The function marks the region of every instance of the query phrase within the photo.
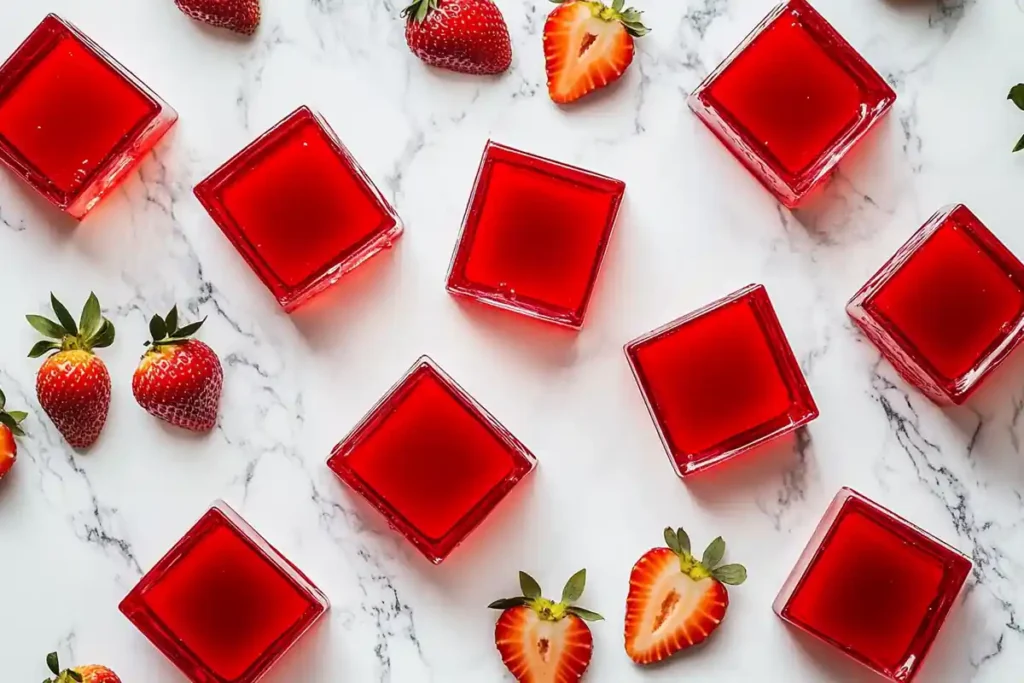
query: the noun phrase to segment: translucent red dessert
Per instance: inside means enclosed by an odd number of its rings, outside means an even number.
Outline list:
[[[433,563],[440,563],[537,464],[533,455],[431,360],[424,355],[334,450],[327,464],[343,482],[360,494]]]
[[[142,82],[72,25],[51,13],[0,68],[0,160],[55,205],[79,220],[113,187],[127,175],[176,121],[178,115]]]
[[[793,430],[815,419],[819,413],[763,286],[752,285],[670,323],[626,345],[626,355],[676,472],[682,477],[712,467],[759,444]]]
[[[1024,329],[1024,266],[964,205],[956,205],[939,210],[849,302],[848,313],[902,375],[937,403],[962,403],[1021,340]]]
[[[832,645],[892,681],[910,682],[920,669],[923,660],[973,567],[968,557],[854,491],[845,488],[836,496],[775,602],[774,609],[783,620]]]
[[[447,288],[451,293],[540,319],[577,328],[582,325],[625,188],[623,182],[493,143],[487,143],[448,276]]]
[[[327,599],[319,589],[228,506],[219,500],[183,538],[165,555],[120,604],[121,612],[192,681],[211,683],[252,683],[260,679],[270,668],[330,606]]]
[[[806,0],[790,0],[776,7],[722,64],[690,95],[689,106],[743,164],[787,207],[795,207],[821,180],[825,179],[849,149],[879,121],[895,100],[896,94],[879,75]]]
[[[307,107],[299,108],[196,186],[194,193],[232,243],[285,309],[291,311],[381,250],[390,247],[403,230],[395,212],[325,121]]]

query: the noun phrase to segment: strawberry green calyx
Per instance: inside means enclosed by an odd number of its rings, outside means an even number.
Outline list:
[[[93,349],[109,347],[115,340],[115,328],[109,319],[103,317],[98,299],[92,292],[84,305],[78,324],[63,305],[51,292],[51,306],[58,322],[40,315],[27,315],[26,318],[30,325],[46,338],[36,343],[29,352],[29,357],[37,358],[51,352],[79,350],[91,353]]]
[[[586,582],[586,569],[582,569],[570,578],[563,589],[561,600],[556,602],[543,597],[542,590],[537,581],[527,573],[520,571],[519,576],[523,596],[497,600],[488,605],[490,609],[504,610],[521,606],[528,607],[534,611],[544,620],[557,622],[571,615],[587,621],[601,621],[604,616],[574,604],[583,594]]]
[[[149,329],[152,339],[147,341],[145,345],[155,349],[162,346],[181,344],[185,342],[202,327],[206,319],[180,327],[177,307],[175,304],[165,317],[154,315],[149,324]]]
[[[1007,99],[1013,102],[1019,109],[1024,110],[1024,83],[1020,83],[1012,87],[1008,94]],[[1015,153],[1024,150],[1024,137],[1021,137],[1012,151]]]
[[[45,679],[43,683],[82,683],[83,679],[82,675],[76,671],[69,669],[61,671],[59,665],[58,656],[56,652],[52,652],[47,655],[46,660],[48,668],[54,675],[54,677]]]
[[[614,0],[610,6],[596,0],[550,0],[556,4],[563,4],[567,2],[580,2],[589,6],[593,16],[607,22],[619,21],[630,35],[637,38],[642,37],[650,33],[650,29],[642,23],[642,11],[632,7],[624,8],[625,0]]]
[[[683,528],[673,529],[668,527],[663,531],[666,544],[679,558],[681,571],[695,581],[710,577],[728,585],[740,585],[747,579],[747,570],[743,565],[737,564],[721,565],[727,546],[721,537],[716,538],[708,545],[699,561],[692,553],[690,538]]]
[[[421,23],[428,17],[430,12],[438,9],[438,0],[413,0],[413,2],[402,10],[401,17],[405,18],[410,21]]]
[[[6,397],[2,390],[0,390],[0,425],[6,426],[15,436],[26,436],[20,425],[28,416],[27,412],[21,411],[9,411],[5,410],[6,404]]]

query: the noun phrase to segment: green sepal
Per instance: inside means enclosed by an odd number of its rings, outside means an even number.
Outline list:
[[[542,590],[538,582],[531,576],[525,572],[519,571],[519,577],[520,585],[523,595],[527,598],[533,599],[542,597]]]
[[[46,660],[47,665],[51,672],[55,675],[60,675],[59,662],[58,655],[56,652],[52,652],[47,655]]]
[[[114,328],[112,323],[103,316],[99,301],[94,292],[90,294],[84,306],[77,324],[63,304],[51,292],[51,306],[59,322],[55,322],[43,316],[27,314],[26,319],[30,325],[48,339],[36,343],[29,353],[30,357],[37,358],[51,351],[83,350],[89,352],[96,348],[110,346],[114,340]]]
[[[721,565],[712,571],[712,576],[724,584],[731,585],[739,585],[745,582],[747,575],[747,570],[743,565],[737,564]]]
[[[723,539],[719,536],[712,541],[704,551],[701,562],[708,571],[714,570],[721,562],[726,550],[726,545]]]
[[[605,620],[603,616],[596,612],[580,607],[573,605],[571,605],[566,608],[566,612],[574,615],[586,621],[600,621]]]
[[[61,346],[59,343],[48,340],[41,340],[34,345],[30,350],[28,357],[33,358],[38,358],[52,351],[60,350]]]
[[[508,598],[496,600],[489,604],[488,608],[493,609],[504,610],[520,606],[527,606],[532,601],[524,596],[519,596],[512,598]]]
[[[1024,150],[1024,136],[1022,136],[1013,149],[1013,153],[1020,152],[1018,151]]]
[[[165,325],[168,330],[176,330],[178,326],[178,310],[175,304],[165,317]]]
[[[1024,110],[1024,83],[1013,86],[1010,90],[1007,99],[1013,102],[1019,109]]]
[[[72,336],[78,336],[78,330],[76,322],[67,309],[55,296],[51,291],[51,305],[61,325],[67,333]]]
[[[25,316],[30,325],[45,337],[60,340],[67,334],[64,328],[57,323],[43,316],[30,314]]]
[[[151,319],[149,325],[149,331],[154,343],[156,343],[166,338],[167,334],[167,329],[164,320],[158,315],[154,315]]]
[[[103,321],[101,309],[98,299],[95,294],[91,292],[83,308],[79,323],[79,327],[81,335],[84,339],[88,339],[94,336],[98,331]]]
[[[586,569],[581,569],[569,579],[563,589],[562,595],[561,599],[563,603],[571,603],[579,600],[585,590],[586,580]]]
[[[400,16],[418,23],[422,23],[427,17],[431,11],[437,9],[438,4],[438,0],[415,0],[401,11]]]

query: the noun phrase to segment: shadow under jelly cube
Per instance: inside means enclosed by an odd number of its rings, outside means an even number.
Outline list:
[[[327,463],[339,478],[374,507],[431,562],[439,564],[537,464],[532,454],[430,359],[424,355],[335,449]]]
[[[1020,343],[1024,330],[1024,266],[966,206],[958,205],[940,209],[848,303],[848,314],[905,379],[939,404],[962,404],[990,372]]]
[[[48,15],[0,68],[0,160],[57,207],[80,220],[132,170],[177,120],[177,114],[155,93],[73,25],[52,14]]]
[[[330,607],[323,593],[225,503],[218,501],[146,575],[120,604],[120,611],[192,681],[207,683],[256,683]]]
[[[763,286],[752,285],[631,342],[625,347],[626,355],[675,470],[682,477],[706,469],[812,421],[819,413]]]
[[[690,96],[688,105],[749,171],[787,207],[793,208],[832,171],[848,150],[874,126],[895,102],[896,94],[878,74],[806,0],[791,0],[778,5],[708,77]]]
[[[402,232],[402,226],[394,211],[326,122],[307,107],[300,107],[195,187],[195,194],[222,231],[287,311],[297,308],[382,249],[389,248]]]
[[[832,502],[774,603],[774,610],[783,620],[838,649],[891,681],[907,682],[913,680],[972,569],[972,562],[958,551],[854,491],[844,487]]]
[[[578,329],[582,325],[626,186],[623,182],[488,141],[481,162],[447,280],[448,292],[532,317]]]

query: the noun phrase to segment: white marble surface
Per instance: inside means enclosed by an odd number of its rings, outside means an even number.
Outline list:
[[[820,9],[899,91],[894,112],[845,162],[823,198],[795,214],[780,208],[685,109],[685,96],[768,9],[772,0],[648,0],[641,5],[653,30],[622,83],[572,109],[557,109],[546,97],[540,32],[548,4],[539,0],[498,0],[514,36],[514,68],[500,79],[472,78],[427,70],[406,51],[395,0],[265,0],[265,21],[256,39],[245,41],[192,24],[167,0],[50,0],[2,3],[0,53],[11,51],[47,11],[58,12],[90,34],[177,108],[182,120],[138,171],[77,228],[3,171],[0,175],[0,381],[12,404],[31,411],[18,467],[0,488],[0,679],[41,680],[45,652],[58,647],[67,659],[107,662],[128,682],[170,683],[184,679],[116,610],[119,599],[216,497],[224,498],[326,590],[334,609],[267,677],[268,683],[344,680],[359,683],[486,683],[510,680],[493,648],[488,601],[514,593],[516,569],[527,569],[553,591],[579,566],[591,570],[585,604],[609,618],[596,626],[591,683],[646,681],[871,681],[871,676],[786,629],[769,605],[827,503],[842,485],[854,486],[970,554],[977,565],[968,590],[952,614],[919,681],[996,683],[1018,679],[1024,660],[1024,358],[1018,352],[965,408],[940,410],[905,385],[853,329],[843,312],[844,301],[940,204],[966,201],[1017,254],[1024,254],[1021,206],[1024,158],[1008,152],[1024,129],[1024,116],[1004,100],[1008,87],[1024,78],[1024,3],[1019,0],[819,0]],[[372,260],[299,314],[285,315],[194,200],[191,186],[251,139],[302,102],[319,108],[393,203],[408,227],[395,249]],[[323,465],[330,448],[421,353],[429,353],[538,455],[541,466],[443,566],[432,567],[349,494]],[[673,475],[621,352],[624,341],[754,280],[767,286],[823,414],[799,441],[789,440],[685,486]],[[444,292],[443,279],[482,147],[488,137],[624,179],[629,189],[584,331],[577,335],[484,307],[458,304]],[[628,569],[667,524],[684,524],[699,543],[721,533],[750,572],[719,635],[705,648],[648,672],[632,667],[621,646]],[[44,308],[50,289],[76,307],[93,288],[118,326],[119,343],[102,354],[115,378],[111,416],[100,442],[86,455],[65,446],[34,398],[33,333],[21,315]],[[146,416],[131,399],[130,382],[149,316],[176,301],[210,319],[202,335],[225,361],[226,387],[219,427],[205,439],[183,435]]]

